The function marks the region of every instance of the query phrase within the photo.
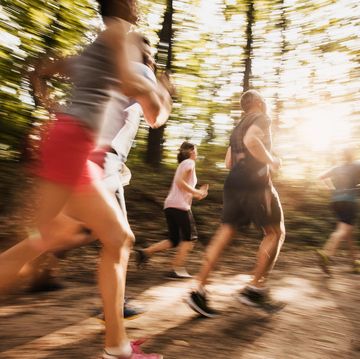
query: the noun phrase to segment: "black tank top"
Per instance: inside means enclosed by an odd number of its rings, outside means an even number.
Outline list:
[[[248,187],[261,187],[267,185],[270,179],[268,166],[258,160],[249,152],[244,143],[244,138],[249,128],[253,125],[255,125],[262,129],[265,135],[263,141],[265,148],[269,151],[271,151],[271,132],[270,125],[271,123],[269,117],[265,114],[259,112],[257,113],[245,114],[233,131],[230,138],[231,154],[231,169],[226,184],[229,187],[237,188]]]

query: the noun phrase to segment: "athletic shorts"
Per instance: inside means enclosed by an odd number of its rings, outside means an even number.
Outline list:
[[[335,202],[332,202],[332,208],[334,211],[338,221],[351,225],[354,225],[356,220],[357,210],[357,206],[355,202],[347,201],[339,201]]]
[[[181,241],[194,241],[198,239],[196,226],[191,210],[188,211],[175,208],[166,208],[164,211],[168,227],[169,235],[169,239],[174,247],[177,247]]]
[[[224,189],[223,204],[222,223],[232,225],[234,228],[248,226],[252,223],[259,228],[263,229],[265,227],[271,225],[279,225],[283,220],[283,213],[279,197],[274,187],[270,185],[269,186],[244,190]]]
[[[39,162],[35,170],[35,174],[44,179],[67,186],[72,187],[89,184],[92,182],[91,170],[87,161],[88,157],[94,146],[94,135],[92,131],[75,118],[71,116],[62,114],[58,114],[41,141],[39,152]]]

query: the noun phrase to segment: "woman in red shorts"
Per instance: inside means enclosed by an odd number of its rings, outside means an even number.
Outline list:
[[[127,56],[125,36],[131,24],[137,22],[136,5],[134,0],[99,0],[100,12],[103,17],[106,29],[100,33],[94,42],[87,47],[77,59],[72,71],[73,92],[68,106],[62,113],[58,113],[42,142],[40,152],[40,165],[35,170],[38,177],[36,212],[33,227],[29,232],[29,237],[0,255],[0,293],[14,282],[24,265],[46,252],[55,250],[60,244],[53,240],[51,235],[52,221],[60,211],[66,207],[67,213],[82,222],[96,234],[103,244],[99,269],[99,284],[103,302],[106,323],[105,348],[102,358],[133,359],[158,359],[163,357],[157,354],[144,354],[136,345],[128,340],[124,326],[122,313],[126,271],[129,252],[135,238],[126,220],[115,200],[98,181],[93,181],[90,168],[87,160],[101,126],[104,112],[111,97],[111,91],[117,90],[128,96],[136,98],[155,128],[161,107],[162,96],[151,82],[132,71]],[[48,102],[45,79],[56,74],[66,74],[66,62],[59,61],[40,67],[32,76],[34,92],[45,106]]]

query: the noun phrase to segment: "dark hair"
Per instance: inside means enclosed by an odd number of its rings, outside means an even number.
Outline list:
[[[179,152],[177,156],[178,163],[180,163],[185,160],[189,158],[190,158],[191,152],[195,149],[195,145],[189,142],[185,141],[184,141],[180,147],[179,150]]]
[[[116,17],[124,20],[132,24],[136,24],[138,17],[138,13],[137,9],[136,0],[97,0],[100,6],[100,14],[103,18],[106,17]]]

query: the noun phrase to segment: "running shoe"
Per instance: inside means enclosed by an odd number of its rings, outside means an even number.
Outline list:
[[[278,311],[284,308],[286,304],[280,301],[276,301],[271,298],[269,294],[269,291],[265,289],[261,290],[255,290],[247,286],[242,290],[238,296],[238,300],[243,304],[250,306],[259,308],[265,310],[266,312],[273,313]]]
[[[145,250],[139,249],[135,249],[135,256],[136,264],[138,268],[144,268],[146,264],[147,264],[149,260],[149,256],[143,251]]]
[[[203,294],[198,291],[192,291],[189,296],[185,300],[185,301],[189,306],[189,307],[197,313],[205,317],[212,318],[217,316],[218,312],[210,307],[208,306],[208,302],[205,294]]]
[[[109,354],[105,350],[101,359],[163,359],[163,355],[153,353],[149,354],[144,353],[140,347],[140,346],[146,341],[142,339],[134,341],[131,341],[132,353],[130,357],[127,357]]]
[[[132,305],[125,299],[124,308],[124,319],[127,320],[131,320],[135,319],[144,313],[144,311],[142,308],[136,307]],[[97,319],[101,322],[105,322],[104,315],[101,309],[95,311],[95,315]]]
[[[193,277],[185,270],[181,271],[174,271],[175,270],[165,273],[165,277],[169,279],[188,279]]]
[[[329,267],[330,263],[330,259],[329,256],[322,250],[318,249],[317,248],[316,253],[318,257],[318,261],[319,265],[323,272],[329,276],[331,276],[331,273]]]
[[[125,300],[124,307],[124,319],[128,320],[132,320],[135,319],[144,313],[144,311],[142,308],[136,307],[133,305],[132,305],[126,301]]]
[[[63,284],[53,277],[51,276],[50,275],[47,279],[43,278],[40,280],[34,281],[34,282],[30,284],[29,288],[27,290],[28,292],[33,293],[48,292],[57,291],[61,290],[65,288]]]

